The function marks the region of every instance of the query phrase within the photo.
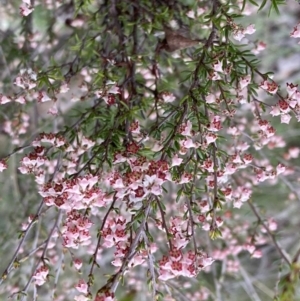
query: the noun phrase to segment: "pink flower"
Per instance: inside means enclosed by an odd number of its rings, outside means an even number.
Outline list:
[[[214,172],[214,164],[212,160],[211,159],[207,159],[203,162],[202,167],[203,168],[207,171],[210,172]]]
[[[213,133],[212,132],[208,132],[205,137],[207,145],[208,144],[213,143],[217,140],[217,136]]]
[[[69,87],[67,83],[63,83],[60,88],[60,93],[63,93],[61,94],[68,92],[69,91]]]
[[[39,286],[43,285],[46,282],[49,271],[48,267],[46,266],[42,266],[36,270],[33,276],[34,281],[35,279],[35,284],[37,284]]]
[[[261,51],[265,50],[267,45],[263,42],[261,40],[251,52],[255,54],[256,55],[260,53]]]
[[[293,96],[293,94],[297,91],[298,85],[294,85],[291,83],[292,84],[287,83],[286,86],[287,84],[287,89],[286,87],[289,97]]]
[[[274,118],[274,116],[278,116],[282,114],[281,113],[280,109],[278,105],[274,105],[276,106],[272,106],[272,110],[270,112],[270,116],[271,114]]]
[[[26,102],[26,100],[24,96],[21,95],[13,100],[16,100],[14,101],[21,104],[25,104]]]
[[[277,175],[278,175],[285,172],[286,171],[286,167],[282,164],[280,162],[276,168]]]
[[[34,9],[31,5],[31,1],[29,0],[22,0],[23,2],[20,7],[20,14],[23,16],[28,16]]]
[[[15,79],[14,84],[24,89],[32,89],[35,87],[36,87],[37,74],[30,68],[28,69],[21,69],[20,71],[20,75]]]
[[[290,33],[290,37],[296,38],[300,38],[300,24],[299,22],[295,28],[294,26],[294,30]]]
[[[51,98],[47,95],[45,91],[40,91],[38,94],[38,102],[44,102],[51,101]]]
[[[6,162],[4,160],[0,160],[0,172],[3,172],[6,168],[7,170],[7,166],[8,167]]]
[[[158,278],[159,280],[166,281],[175,277],[173,273],[170,273],[172,272],[167,270],[163,270],[161,271],[160,272],[160,276]]]
[[[207,256],[203,256],[203,257],[200,262],[201,262],[201,266],[203,269],[211,265],[212,265],[212,264],[215,260],[213,258],[209,257],[206,255]]]
[[[239,82],[240,88],[242,90],[246,87],[247,87],[251,80],[251,75],[247,75],[247,76],[242,77]]]
[[[254,24],[250,24],[252,25],[248,25],[244,30],[244,34],[246,34],[250,35],[254,33],[256,31],[255,26]]]
[[[276,94],[276,93],[278,89],[278,85],[273,81],[271,83],[266,80],[264,80],[260,85],[261,88],[265,90],[271,94]]]
[[[75,259],[73,262],[74,266],[77,270],[81,270],[80,269],[82,266],[82,261],[80,259]]]
[[[173,102],[176,98],[172,93],[168,92],[164,92],[160,94],[162,95],[161,96],[164,102],[167,103]]]
[[[213,68],[216,72],[220,72],[223,73],[223,69],[222,62],[219,61],[213,64]]]
[[[215,71],[213,72],[209,75],[209,79],[214,81],[222,79],[221,78],[221,77],[218,72]]]
[[[88,290],[88,286],[86,282],[85,281],[81,279],[75,287],[80,293],[87,294]]]
[[[157,195],[157,196],[162,194],[162,187],[161,187],[164,181],[156,176],[157,175],[153,175],[151,176],[145,175],[144,182],[143,180],[143,185],[147,192],[152,193],[152,194]]]
[[[288,113],[290,110],[289,103],[285,100],[280,99],[278,103],[278,105],[280,109],[280,111],[284,113]]]
[[[8,103],[12,101],[11,97],[8,97],[4,95],[0,94],[0,104],[4,104]]]
[[[189,149],[187,148],[191,148],[196,147],[196,145],[191,138],[187,138],[187,139],[180,141],[180,143],[183,147]]]
[[[53,105],[47,112],[47,113],[52,115],[57,116],[58,114],[58,109],[55,101]]]
[[[114,85],[110,87],[108,91],[108,94],[120,94],[121,92],[120,93],[120,88],[116,85]]]
[[[208,130],[211,131],[216,132],[222,129],[221,121],[221,117],[217,115],[216,116],[212,116],[211,120],[212,120],[209,125]]]
[[[74,299],[76,301],[88,301],[91,299],[87,297],[86,297],[83,295],[77,295],[79,296],[75,296]]]
[[[262,256],[262,251],[260,250],[255,250],[252,254],[252,256],[250,257],[257,258],[261,258]]]
[[[285,115],[281,115],[281,123],[284,123],[289,124],[291,117],[289,114],[283,114]]]
[[[172,167],[174,166],[178,166],[182,163],[183,159],[178,157],[177,153],[172,159],[171,167],[172,165]]]
[[[188,120],[187,122],[181,125],[179,131],[181,135],[186,136],[192,136],[191,132],[192,128],[192,123]]]
[[[278,226],[276,221],[275,220],[271,218],[272,219],[269,219],[267,223],[268,223],[268,227],[270,231],[276,231]]]
[[[241,29],[237,29],[239,30],[235,30],[233,34],[233,38],[238,41],[241,41],[244,37],[245,35],[243,30]]]
[[[216,101],[216,97],[212,94],[208,94],[205,99],[206,99],[206,103],[211,104],[211,103],[215,103]]]
[[[246,165],[247,164],[248,164],[252,162],[253,158],[254,157],[250,154],[245,154],[243,155],[243,159]]]
[[[188,17],[192,19],[195,19],[195,12],[192,10],[191,10],[187,12],[186,15]]]

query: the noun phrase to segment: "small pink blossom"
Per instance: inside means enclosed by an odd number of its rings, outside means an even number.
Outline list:
[[[11,97],[8,97],[4,95],[0,94],[0,104],[4,104],[8,103],[12,101]]]
[[[179,131],[181,135],[186,136],[192,136],[192,132],[191,134],[192,128],[192,123],[188,120],[187,122],[181,125]]]
[[[273,219],[269,219],[267,223],[268,223],[268,227],[270,231],[276,231],[278,227],[277,222]]]
[[[208,127],[208,130],[211,131],[216,132],[222,129],[221,118],[220,116],[216,115],[211,117],[211,121]]]
[[[286,86],[288,87],[286,87],[288,94],[289,97],[293,96],[296,91],[297,91],[298,85],[294,85],[291,83],[292,84],[286,83]]]
[[[261,258],[262,256],[263,255],[261,250],[255,250],[252,254],[252,256],[250,257],[255,258]]]
[[[208,94],[205,99],[206,99],[206,103],[211,104],[216,102],[216,97],[212,94]]]
[[[222,62],[219,61],[213,64],[213,69],[217,72],[223,73],[224,71],[223,72],[223,68],[222,64],[223,66]]]
[[[241,41],[244,37],[245,35],[243,30],[242,29],[239,29],[235,30],[233,34],[233,38],[238,41]]]
[[[63,94],[69,91],[69,87],[67,83],[63,83],[60,88],[60,91],[58,91],[62,94]]]
[[[214,71],[209,75],[209,79],[215,81],[222,79],[221,78],[221,77],[218,72]]]
[[[56,116],[58,115],[58,110],[56,102],[54,102],[53,105],[47,112],[49,114]]]
[[[298,23],[296,27],[295,26],[293,30],[290,34],[290,37],[296,38],[300,38],[300,23]]]
[[[256,46],[251,52],[255,54],[256,55],[260,53],[261,51],[265,50],[267,45],[263,42],[261,40],[260,43],[259,41],[257,45],[256,43]]]
[[[181,141],[180,143],[183,147],[189,149],[187,148],[192,148],[197,146],[193,141],[191,138],[186,138],[186,139]]]
[[[82,18],[79,17],[74,19],[72,21],[71,19],[70,26],[77,28],[80,28],[81,27],[85,24],[85,20]]]
[[[48,277],[49,270],[47,266],[42,266],[36,270],[32,278],[35,280],[35,284],[39,286],[43,285],[47,280],[47,275]]]
[[[287,114],[283,114],[285,115],[281,115],[281,123],[284,123],[289,124],[291,117],[291,115]]]
[[[171,167],[172,165],[172,167],[174,166],[178,166],[182,163],[183,159],[178,157],[177,153],[172,159]]]
[[[168,92],[164,92],[160,94],[162,95],[161,96],[164,102],[167,103],[173,102],[176,98],[172,93]]]
[[[25,104],[26,102],[26,100],[24,96],[20,95],[20,96],[15,98],[14,101],[21,104]]]
[[[34,8],[32,7],[31,2],[30,0],[22,0],[23,2],[20,7],[20,14],[23,16],[28,16],[29,14],[33,12]]]
[[[281,113],[280,109],[278,105],[274,105],[276,106],[272,106],[272,110],[270,112],[270,116],[271,114],[274,118],[274,116],[278,116],[282,114]]]
[[[51,101],[51,98],[47,95],[45,91],[40,91],[38,94],[38,102],[44,102]]]
[[[3,172],[6,168],[7,170],[7,166],[8,167],[6,162],[4,160],[0,160],[0,172]]]
[[[74,299],[76,301],[90,301],[90,298],[87,297],[83,295],[77,295],[79,296],[75,296]]]
[[[278,105],[280,109],[281,112],[286,114],[286,113],[290,112],[290,108],[289,104],[287,100],[280,99],[278,103]]]
[[[276,168],[277,175],[278,175],[285,172],[286,171],[286,167],[282,164],[280,162]]]
[[[186,15],[188,17],[192,19],[195,19],[195,12],[192,10],[191,10],[187,12]]]
[[[264,80],[260,85],[261,88],[265,90],[271,94],[276,94],[278,89],[278,85],[273,81],[271,83],[266,80]]]
[[[15,79],[14,84],[24,89],[28,89],[26,90],[32,89],[35,87],[36,87],[37,74],[30,68],[28,69],[21,69],[20,72],[19,76]]]
[[[121,93],[120,89],[121,88],[116,85],[112,85],[108,90],[108,94],[119,94]]]
[[[87,294],[88,290],[88,286],[86,282],[83,280],[79,280],[78,284],[75,287],[80,293]]]
[[[217,139],[217,138],[216,134],[212,133],[213,132],[208,132],[205,137],[206,141],[207,144],[214,143]]]
[[[255,27],[255,25],[253,24],[249,25],[244,29],[244,34],[252,35],[256,30]]]
[[[249,84],[251,80],[251,75],[247,75],[243,77],[242,77],[239,82],[240,89],[242,90],[249,85]]]

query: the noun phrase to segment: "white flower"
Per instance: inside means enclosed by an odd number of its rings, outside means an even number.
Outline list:
[[[256,31],[255,26],[256,25],[252,24],[248,26],[244,29],[244,34],[249,34],[250,35],[254,33]]]
[[[284,123],[289,124],[291,117],[289,114],[283,114],[285,115],[281,115],[281,123]]]
[[[173,167],[174,166],[178,166],[182,163],[183,159],[178,157],[177,153],[172,159],[172,163],[171,166]]]
[[[208,94],[210,95],[207,95],[205,99],[206,99],[206,103],[211,104],[211,103],[215,103],[216,101],[216,97],[212,94]]]

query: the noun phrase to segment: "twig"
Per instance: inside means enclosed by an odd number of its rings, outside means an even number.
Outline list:
[[[115,194],[111,205],[107,211],[103,219],[103,220],[99,233],[97,244],[93,255],[93,259],[91,267],[89,273],[88,287],[88,291],[89,291],[92,284],[92,279],[93,271],[96,264],[97,266],[97,261],[96,261],[101,241],[102,235],[102,231],[104,228],[108,217],[110,213],[113,208],[116,201],[116,199]]]
[[[32,220],[25,231],[23,233],[22,238],[13,256],[4,272],[2,274],[0,281],[0,285],[2,284],[3,280],[5,280],[6,279],[8,275],[14,267],[14,264],[16,261],[18,254],[22,247],[27,237],[27,236],[31,229],[33,225],[38,219],[42,210],[44,203],[43,201],[42,201],[39,206],[34,218]]]
[[[257,218],[259,222],[267,232],[269,237],[271,238],[273,242],[275,247],[282,258],[288,265],[290,267],[291,267],[291,263],[290,261],[285,254],[285,252],[279,245],[275,237],[264,222],[260,216],[257,210],[254,205],[253,205],[251,200],[250,199],[247,203]]]
[[[164,229],[165,229],[167,237],[169,243],[169,247],[171,251],[173,248],[172,242],[170,238],[171,234],[169,233],[167,224],[166,223],[165,216],[165,212],[164,212],[162,207],[158,198],[156,198],[157,203],[161,214],[162,220],[162,224]]]

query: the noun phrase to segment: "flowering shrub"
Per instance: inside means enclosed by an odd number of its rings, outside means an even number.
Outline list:
[[[10,47],[3,48],[5,68],[0,98],[3,134],[15,149],[0,157],[0,172],[6,177],[11,171],[14,190],[8,193],[22,204],[22,212],[15,212],[14,221],[20,219],[19,236],[13,254],[5,254],[5,266],[0,280],[3,296],[25,300],[74,300],[78,301],[153,300],[228,300],[233,280],[242,279],[247,297],[233,294],[230,300],[263,300],[257,288],[276,300],[294,300],[297,295],[297,286],[299,246],[287,251],[275,234],[282,227],[272,215],[260,209],[257,192],[279,188],[282,182],[289,190],[291,200],[300,194],[292,179],[296,179],[298,170],[293,163],[299,156],[299,147],[286,147],[285,139],[276,130],[300,120],[300,93],[296,82],[280,85],[270,73],[261,71],[259,56],[268,46],[262,41],[250,42],[256,31],[255,24],[244,24],[241,17],[257,12],[255,1],[86,1],[22,1],[16,28]],[[250,273],[243,265],[268,262],[268,254],[262,246],[272,247],[277,266],[271,283],[254,286]],[[11,19],[14,12],[14,4],[8,4],[4,18]],[[278,5],[282,2],[271,0],[270,9],[279,12]],[[299,23],[289,35],[299,39]],[[14,241],[16,235],[10,233],[9,240]],[[9,28],[2,38],[8,39]],[[263,1],[259,9],[263,9],[267,1]],[[294,210],[293,204],[286,206]]]

